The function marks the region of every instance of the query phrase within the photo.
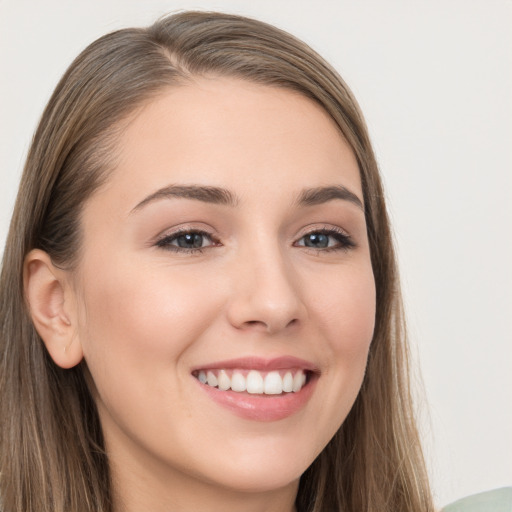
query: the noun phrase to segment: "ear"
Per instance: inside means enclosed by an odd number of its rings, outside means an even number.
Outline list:
[[[78,337],[77,326],[76,302],[74,293],[69,282],[69,272],[58,268],[54,266],[48,254],[41,250],[35,249],[30,252],[25,259],[24,266],[24,290],[33,323],[54,362],[62,368],[70,368],[78,364],[83,358],[82,346]]]

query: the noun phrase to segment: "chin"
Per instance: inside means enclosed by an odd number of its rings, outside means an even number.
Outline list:
[[[262,450],[253,456],[249,453],[241,453],[242,457],[231,457],[225,459],[222,464],[217,464],[215,479],[217,484],[240,492],[255,493],[269,492],[278,489],[297,485],[301,476],[314,460],[314,455],[300,454],[295,448],[294,456],[279,450]]]
[[[236,471],[231,474],[227,473],[223,476],[222,481],[217,481],[216,484],[231,489],[237,492],[250,493],[261,493],[270,492],[288,487],[293,487],[297,486],[303,471],[297,471],[296,468],[281,468],[277,470],[274,468],[270,469],[270,466],[274,464],[274,460],[270,460],[266,468],[248,468],[242,471]]]

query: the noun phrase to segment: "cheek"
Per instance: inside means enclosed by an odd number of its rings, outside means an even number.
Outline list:
[[[369,263],[341,266],[325,283],[326,292],[317,295],[311,303],[315,305],[313,312],[316,319],[314,323],[321,332],[321,337],[325,343],[323,350],[327,363],[326,367],[327,387],[324,392],[325,416],[325,424],[330,425],[329,436],[333,435],[347,416],[359,392],[365,373],[369,349],[373,335],[375,323],[375,302],[376,298],[373,272]]]
[[[178,363],[182,352],[188,348],[212,322],[216,309],[217,298],[208,292],[206,301],[200,278],[191,280],[189,276],[163,268],[148,268],[136,262],[125,261],[121,265],[101,266],[101,274],[96,273],[93,278],[84,280],[84,314],[81,323],[81,340],[84,347],[84,354],[92,373],[108,373],[110,379],[120,378],[130,372],[134,374],[152,374],[160,365]]]
[[[373,273],[370,265],[355,265],[340,269],[337,273],[332,274],[324,282],[322,293],[317,290],[311,301],[313,314],[318,318],[315,323],[323,332],[323,336],[328,342],[331,357],[337,360],[351,364],[358,361],[360,366],[365,363],[368,350],[373,334],[375,322],[376,301],[375,286]]]
[[[309,298],[309,320],[312,328],[311,337],[318,341],[318,350],[324,364],[319,382],[319,391],[322,397],[321,407],[315,413],[315,420],[319,434],[316,449],[320,452],[344,422],[358,395],[365,373],[369,348],[372,340],[375,321],[375,286],[371,264],[357,264],[328,269],[324,275],[317,274],[315,282],[310,281]]]

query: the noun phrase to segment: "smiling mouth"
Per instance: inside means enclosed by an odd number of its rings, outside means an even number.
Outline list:
[[[312,397],[322,371],[312,362],[292,356],[283,356],[269,359],[249,356],[240,358],[208,363],[203,366],[192,369],[191,375],[206,394],[212,401],[245,420],[267,422],[279,421],[294,415],[304,408]]]
[[[298,393],[310,380],[312,372],[302,369],[293,369],[266,371],[261,371],[253,369],[203,369],[192,372],[193,376],[205,385],[223,391],[232,391],[237,393],[241,393],[255,395],[285,395],[291,393]]]

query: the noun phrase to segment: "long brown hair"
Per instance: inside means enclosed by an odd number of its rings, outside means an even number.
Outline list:
[[[391,512],[402,511],[426,512],[433,510],[422,453],[414,418],[408,372],[408,357],[395,259],[380,177],[364,120],[353,96],[339,75],[303,42],[274,27],[252,19],[218,13],[186,12],[162,18],[149,28],[119,30],[95,41],[75,59],[57,86],[43,114],[28,155],[6,245],[0,281],[0,499],[3,512],[112,512],[111,485],[99,418],[87,384],[87,369],[84,362],[67,371],[52,363],[30,319],[23,292],[23,261],[30,249],[39,248],[47,252],[55,264],[72,269],[80,252],[80,213],[83,203],[106,178],[115,161],[115,145],[122,120],[164,89],[202,75],[230,76],[265,85],[295,90],[321,105],[331,116],[354,151],[358,161],[364,197],[366,221],[377,294],[376,325],[363,384],[353,408],[335,436],[302,477],[296,502],[299,511]]]

